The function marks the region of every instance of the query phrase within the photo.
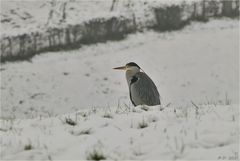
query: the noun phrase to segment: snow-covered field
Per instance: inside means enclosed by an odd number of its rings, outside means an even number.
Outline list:
[[[11,120],[7,121],[1,120],[2,127],[1,134],[2,159],[11,160],[79,160],[103,158],[110,160],[187,160],[238,160],[239,131],[238,126],[239,117],[238,112],[238,106],[228,105],[205,105],[199,107],[198,112],[196,107],[192,106],[183,108],[167,107],[162,111],[158,106],[141,109],[141,107],[131,108],[124,106],[116,108],[108,107],[104,109],[91,109],[77,112],[77,113],[47,118],[23,119]],[[69,124],[65,122],[68,119]],[[77,123],[73,127],[73,123]]]
[[[190,160],[238,160],[239,126],[239,20],[221,19],[203,23],[195,22],[180,31],[158,33],[151,31],[147,31],[130,35],[124,40],[97,44],[83,47],[77,50],[47,53],[36,56],[30,61],[1,64],[1,127],[0,131],[1,137],[1,159],[42,159],[46,160],[91,159],[98,157],[121,160],[123,159],[142,160],[148,159],[163,160],[185,159]],[[163,103],[162,107],[133,107],[130,103],[127,84],[124,73],[112,70],[113,67],[123,65],[131,61],[137,62],[157,85]]]

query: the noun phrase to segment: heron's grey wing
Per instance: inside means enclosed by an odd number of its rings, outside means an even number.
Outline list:
[[[138,105],[138,104],[155,105],[159,105],[160,103],[160,96],[157,89],[156,85],[154,83],[148,75],[142,72],[140,72],[135,75],[138,79],[136,82],[132,84],[130,88],[133,93],[132,92],[132,97],[135,97],[136,100],[135,101],[140,102],[142,103],[134,103]],[[134,98],[132,98],[133,100],[134,101]]]

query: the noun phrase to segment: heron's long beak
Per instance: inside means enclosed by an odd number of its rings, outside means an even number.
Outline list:
[[[119,70],[126,70],[126,66],[123,66],[114,68],[112,69]]]

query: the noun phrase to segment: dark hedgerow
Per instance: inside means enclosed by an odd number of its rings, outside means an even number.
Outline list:
[[[157,23],[154,27],[155,30],[160,31],[165,31],[181,29],[183,27],[188,23],[188,20],[182,20],[182,14],[181,7],[176,5],[175,5],[164,8],[155,8],[154,11],[157,22]]]

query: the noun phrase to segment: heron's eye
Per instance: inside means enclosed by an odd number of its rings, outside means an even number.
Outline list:
[[[127,66],[126,69],[128,70],[132,70],[134,69],[130,66]]]

